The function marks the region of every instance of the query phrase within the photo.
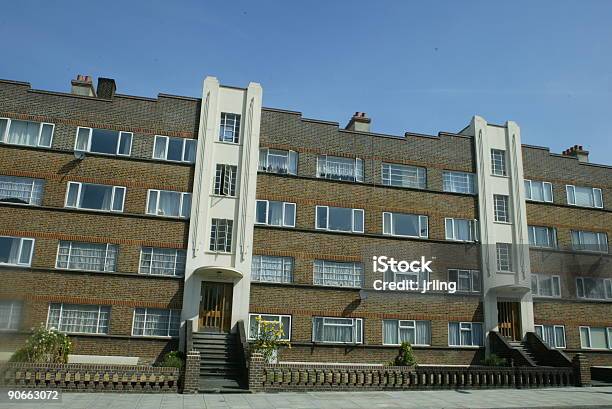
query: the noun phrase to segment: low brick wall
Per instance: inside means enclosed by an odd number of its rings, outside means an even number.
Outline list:
[[[178,392],[178,382],[180,373],[178,368],[143,366],[115,365],[83,364],[47,364],[25,363],[2,363],[0,367],[0,386],[7,387],[50,389],[61,389],[66,391],[93,392],[105,391],[114,392]]]

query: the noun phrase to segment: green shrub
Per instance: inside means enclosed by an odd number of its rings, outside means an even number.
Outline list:
[[[184,354],[179,351],[171,351],[164,355],[163,359],[159,362],[158,366],[163,367],[173,367],[181,369],[184,365]]]
[[[506,366],[507,362],[505,358],[500,357],[495,354],[491,354],[487,357],[486,357],[482,363],[485,366],[492,366],[497,367]]]
[[[410,342],[402,342],[400,347],[399,354],[395,359],[395,363],[394,361],[395,366],[412,366],[416,365],[416,359],[413,352]]]
[[[282,338],[284,334],[283,326],[281,322],[263,320],[259,317],[255,317],[259,325],[259,330],[255,337],[252,348],[254,352],[258,352],[262,354],[267,363],[276,360],[277,352],[280,346],[284,346],[291,347],[290,343]]]
[[[72,344],[67,335],[61,333],[53,329],[46,329],[42,324],[37,328],[32,328],[33,332],[25,342],[24,346],[16,351],[10,359],[10,362],[49,363],[67,363],[68,359],[68,355],[72,350]]]

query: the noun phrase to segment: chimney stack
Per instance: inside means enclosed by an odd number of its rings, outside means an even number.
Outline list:
[[[97,95],[96,94],[93,87],[92,80],[91,76],[78,74],[75,80],[71,80],[71,93],[77,95],[87,96],[94,97]]]
[[[371,119],[366,116],[366,113],[362,112],[356,112],[350,120],[345,129],[348,130],[362,132],[370,132],[370,125]]]
[[[567,149],[563,152],[563,155],[567,156],[571,156],[577,158],[579,162],[589,163],[587,162],[589,162],[588,155],[589,155],[589,151],[584,150],[582,145],[575,145],[574,146]]]
[[[115,79],[105,78],[99,77],[97,85],[97,94],[98,98],[107,99],[113,99],[116,89]]]

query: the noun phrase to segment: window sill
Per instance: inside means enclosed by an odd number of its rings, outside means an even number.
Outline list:
[[[9,263],[0,263],[0,266],[3,267],[9,267],[26,268],[30,268],[32,264],[28,265],[11,264]]]
[[[507,175],[502,175],[491,173],[490,176],[495,177],[503,178],[508,179],[509,179],[509,176]]]
[[[132,333],[131,337],[133,338],[144,339],[157,339],[164,340],[177,339],[180,337],[176,336],[157,336],[137,335],[133,335]]]
[[[144,215],[152,217],[165,219],[182,220],[189,220],[189,217],[171,216],[160,215],[147,213]],[[120,213],[118,212],[105,212],[108,213]],[[86,210],[84,209],[78,209],[81,210]]]
[[[484,348],[483,346],[473,345],[464,345],[466,346],[460,345],[449,345],[449,348],[465,349],[472,350],[477,349]]]
[[[220,198],[231,199],[237,199],[237,196],[224,195],[216,194],[211,194],[210,197]]]
[[[223,141],[219,141],[218,139],[214,141],[216,142],[215,143],[227,145],[236,146],[241,146],[240,142],[235,142]]]
[[[105,210],[99,209],[83,208],[67,206],[64,206],[65,209],[78,210],[92,212],[100,213],[115,214],[123,214],[123,210],[120,211],[116,210]]]
[[[498,221],[494,221],[492,222],[496,224],[506,225],[510,225],[514,224],[512,222]]]

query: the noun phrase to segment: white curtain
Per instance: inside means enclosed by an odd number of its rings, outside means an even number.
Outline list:
[[[13,144],[36,146],[38,142],[37,142],[40,124],[38,123],[26,121],[12,120],[11,123],[8,135],[8,139],[7,142]]]
[[[398,320],[383,320],[383,340],[384,344],[398,344]]]
[[[430,334],[430,321],[416,321],[416,338],[415,343],[421,345],[429,345],[431,337]]]
[[[159,194],[158,214],[166,216],[171,216],[178,217],[180,214],[180,193],[176,192],[165,191],[161,191]]]
[[[28,204],[40,205],[42,198],[42,192],[44,184],[43,180],[5,176],[0,176],[0,201],[10,201]]]
[[[314,327],[315,335],[315,340],[319,341],[343,343],[351,343],[355,341],[353,338],[353,329],[352,320],[348,319],[334,318],[315,318],[315,323]]]
[[[270,201],[268,208],[268,224],[275,226],[283,226],[283,202],[275,201]]]
[[[473,344],[471,345],[476,345],[483,346],[484,344],[483,336],[482,325],[481,323],[472,323],[472,330]]]
[[[155,146],[154,153],[153,157],[156,159],[166,159],[165,156],[166,146],[167,142],[167,138],[165,137],[156,137],[155,142]]]
[[[547,325],[543,327],[544,331],[543,334],[543,339],[549,346],[554,347],[555,347],[555,343],[554,328],[552,325]]]
[[[457,322],[450,322],[449,325],[449,344],[452,345],[461,345],[460,336],[459,323]]]
[[[75,150],[80,151],[86,151],[88,150],[88,146],[90,129],[88,128],[79,128],[77,135],[76,140]]]

